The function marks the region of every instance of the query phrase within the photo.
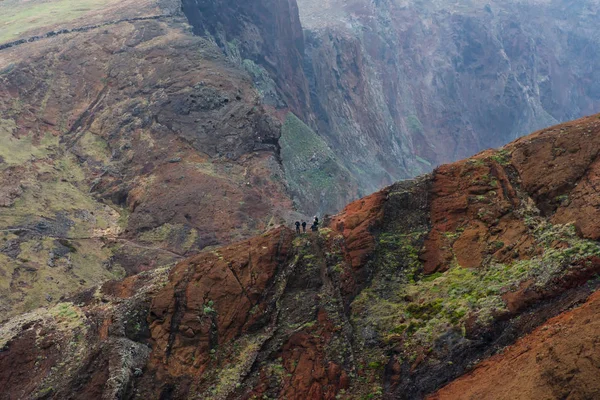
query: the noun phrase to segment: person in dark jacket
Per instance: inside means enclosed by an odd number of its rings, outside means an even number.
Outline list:
[[[306,233],[306,228],[307,224],[306,221],[302,221],[302,229],[303,233]]]
[[[300,234],[300,222],[298,221],[295,222],[296,232],[298,234]]]
[[[314,231],[317,231],[319,226],[319,220],[317,216],[314,217],[313,226],[315,227]]]

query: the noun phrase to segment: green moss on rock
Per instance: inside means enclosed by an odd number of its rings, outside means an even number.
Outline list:
[[[485,327],[502,315],[509,312],[503,298],[506,293],[516,291],[525,281],[539,288],[546,288],[554,282],[559,281],[581,261],[600,255],[600,247],[596,242],[579,238],[573,225],[553,225],[540,218],[534,218],[530,221],[536,242],[543,250],[541,254],[526,260],[517,260],[511,263],[503,264],[492,261],[476,269],[464,268],[455,263],[447,272],[426,276],[420,272],[419,249],[416,236],[385,233],[380,236],[376,260],[378,271],[370,288],[362,292],[352,303],[353,322],[361,331],[374,330],[383,342],[402,342],[408,358],[418,349],[431,349],[442,336],[452,331],[465,333],[468,320]],[[498,248],[500,243],[491,243]]]

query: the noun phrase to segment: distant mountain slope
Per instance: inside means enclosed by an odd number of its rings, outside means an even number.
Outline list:
[[[298,0],[301,21],[305,30],[306,52],[305,70],[311,87],[311,107],[316,116],[314,129],[324,137],[367,192],[401,178],[412,177],[438,164],[463,158],[487,148],[500,146],[534,130],[600,111],[600,31],[598,23],[600,4],[598,0],[483,1],[343,0]]]

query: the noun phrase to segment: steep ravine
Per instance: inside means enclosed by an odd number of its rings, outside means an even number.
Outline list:
[[[528,3],[519,1],[497,2],[472,1],[460,4],[391,0],[372,2],[364,0],[322,2],[313,0],[271,1],[244,4],[233,2],[223,3],[206,0],[185,0],[183,10],[195,34],[211,38],[232,61],[250,74],[262,100],[282,123],[291,111],[326,142],[320,152],[332,151],[339,166],[332,175],[350,189],[341,191],[333,185],[329,187],[328,201],[323,203],[324,192],[310,187],[293,193],[297,205],[309,213],[335,211],[359,193],[364,195],[400,179],[410,178],[429,171],[437,165],[466,157],[486,148],[500,146],[534,130],[596,112],[600,109],[600,90],[595,84],[600,64],[600,47],[596,18],[600,5],[597,0],[585,0],[576,7],[564,0]],[[292,187],[300,184],[293,172],[287,176]]]

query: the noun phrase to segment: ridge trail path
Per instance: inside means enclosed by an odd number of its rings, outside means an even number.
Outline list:
[[[124,243],[133,247],[153,251],[157,251],[171,254],[178,259],[182,259],[186,257],[185,255],[163,248],[155,246],[145,246],[129,239],[121,238],[114,236],[91,236],[75,237],[56,235],[48,235],[34,229],[26,228],[12,228],[8,229],[1,229],[0,232],[22,232],[24,231],[50,238],[60,240],[60,239],[73,241],[86,240],[94,240],[101,239],[117,242]]]
[[[0,44],[0,51],[3,50],[24,44],[38,41],[44,39],[70,33],[85,32],[95,29],[126,22],[131,22],[153,20],[164,19],[174,17],[172,14],[160,14],[156,15],[141,17],[126,18],[110,21],[104,23],[73,28],[66,28],[48,32],[41,35],[37,35],[5,43]]]

